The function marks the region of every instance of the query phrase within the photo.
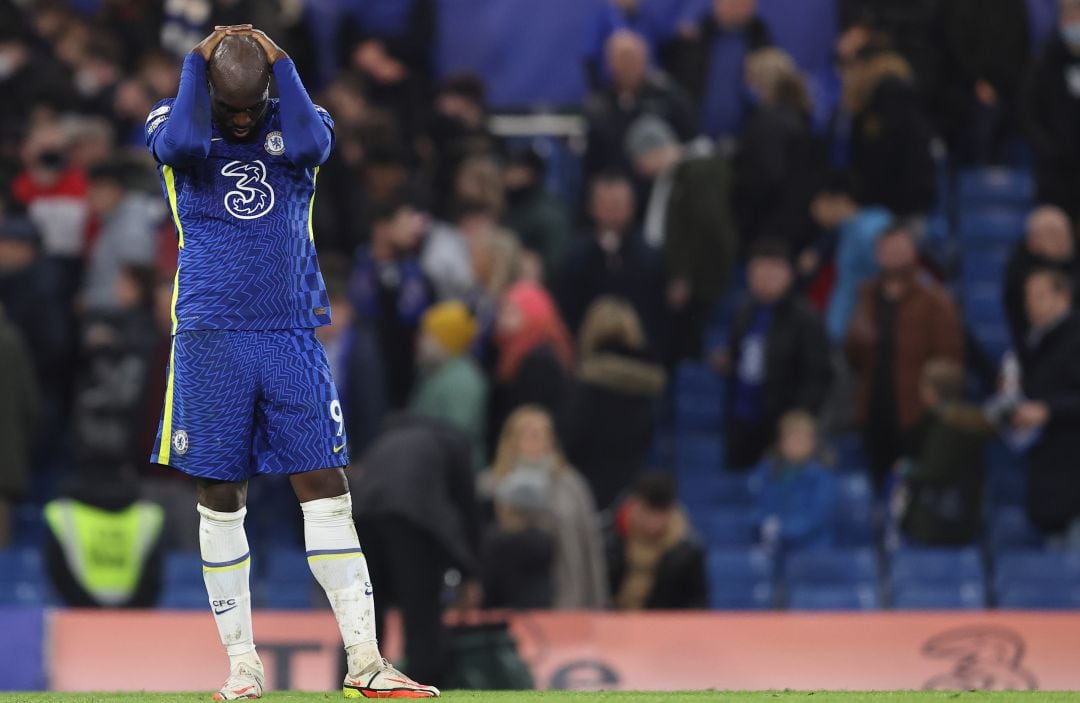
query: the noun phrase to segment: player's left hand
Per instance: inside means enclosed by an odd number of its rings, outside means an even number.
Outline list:
[[[268,62],[271,65],[284,58],[288,58],[287,53],[283,50],[263,31],[253,28],[249,25],[246,29],[235,28],[230,28],[226,30],[226,35],[242,35],[251,36],[263,49],[267,56]]]

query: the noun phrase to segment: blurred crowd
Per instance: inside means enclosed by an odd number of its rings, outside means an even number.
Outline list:
[[[839,432],[859,432],[878,501],[908,540],[923,544],[965,544],[977,539],[983,515],[984,449],[996,434],[1027,453],[1028,518],[1063,545],[1080,546],[1080,481],[1071,462],[1080,450],[1080,318],[1073,314],[1073,290],[1080,277],[1074,226],[1080,211],[1080,0],[1060,0],[1054,30],[1035,41],[1024,0],[843,0],[832,75],[812,85],[792,57],[776,46],[754,0],[713,0],[669,33],[653,27],[649,0],[606,0],[598,4],[597,33],[581,51],[592,91],[579,110],[587,126],[577,165],[578,192],[555,187],[548,161],[530,140],[494,133],[483,81],[473,74],[435,76],[432,53],[439,15],[433,0],[342,1],[335,34],[315,29],[313,2],[241,0],[0,0],[0,548],[11,539],[13,508],[65,496],[109,511],[143,499],[163,506],[167,546],[195,548],[194,489],[177,473],[146,464],[163,395],[176,250],[173,225],[141,136],[154,102],[176,93],[180,59],[215,25],[251,20],[290,53],[314,97],[336,120],[336,147],[321,171],[311,217],[335,324],[317,330],[331,360],[347,424],[359,529],[374,574],[400,571],[392,597],[421,610],[435,608],[444,570],[452,565],[488,607],[702,608],[706,601],[704,553],[667,466],[657,464],[672,406],[669,378],[684,363],[707,363],[724,378],[725,471],[753,472],[761,542],[778,550],[831,545],[837,486],[829,440]],[[1039,205],[1017,236],[1003,285],[1012,349],[1002,368],[974,342],[956,303],[955,267],[931,245],[928,222],[941,197],[942,166],[1009,164],[1026,157],[1033,164]]]

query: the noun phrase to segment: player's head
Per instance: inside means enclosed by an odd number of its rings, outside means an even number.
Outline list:
[[[208,73],[212,116],[222,134],[228,139],[242,141],[249,139],[255,134],[266,112],[270,74],[266,53],[252,37],[231,35],[222,39],[216,48],[209,63]]]

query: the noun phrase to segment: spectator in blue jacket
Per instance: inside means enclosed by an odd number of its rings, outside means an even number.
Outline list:
[[[846,335],[849,322],[854,311],[860,286],[878,273],[875,251],[875,244],[880,234],[887,229],[894,218],[887,209],[879,206],[859,206],[854,184],[848,174],[838,173],[827,178],[811,201],[811,214],[817,225],[831,235],[835,242],[835,282],[828,298],[825,313],[826,329],[830,340],[835,344],[842,343]]]
[[[758,492],[757,509],[760,519],[761,541],[768,547],[789,550],[831,547],[835,542],[834,519],[838,496],[838,481],[834,474],[823,466],[816,457],[818,449],[817,427],[813,417],[805,411],[795,410],[784,414],[779,421],[777,454],[763,462],[751,480]]]

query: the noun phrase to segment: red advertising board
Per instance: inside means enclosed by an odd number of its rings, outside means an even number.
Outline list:
[[[737,614],[715,613],[658,614],[564,613],[523,613],[512,618],[512,631],[541,688],[664,690],[668,689],[984,689],[1080,689],[1080,613],[1011,613],[1005,612],[846,614]],[[52,690],[210,690],[220,684],[226,665],[211,617],[204,613],[54,611],[50,618],[48,668]],[[267,667],[268,687],[328,691],[339,686],[339,638],[330,613],[258,612],[255,617],[256,639]]]

